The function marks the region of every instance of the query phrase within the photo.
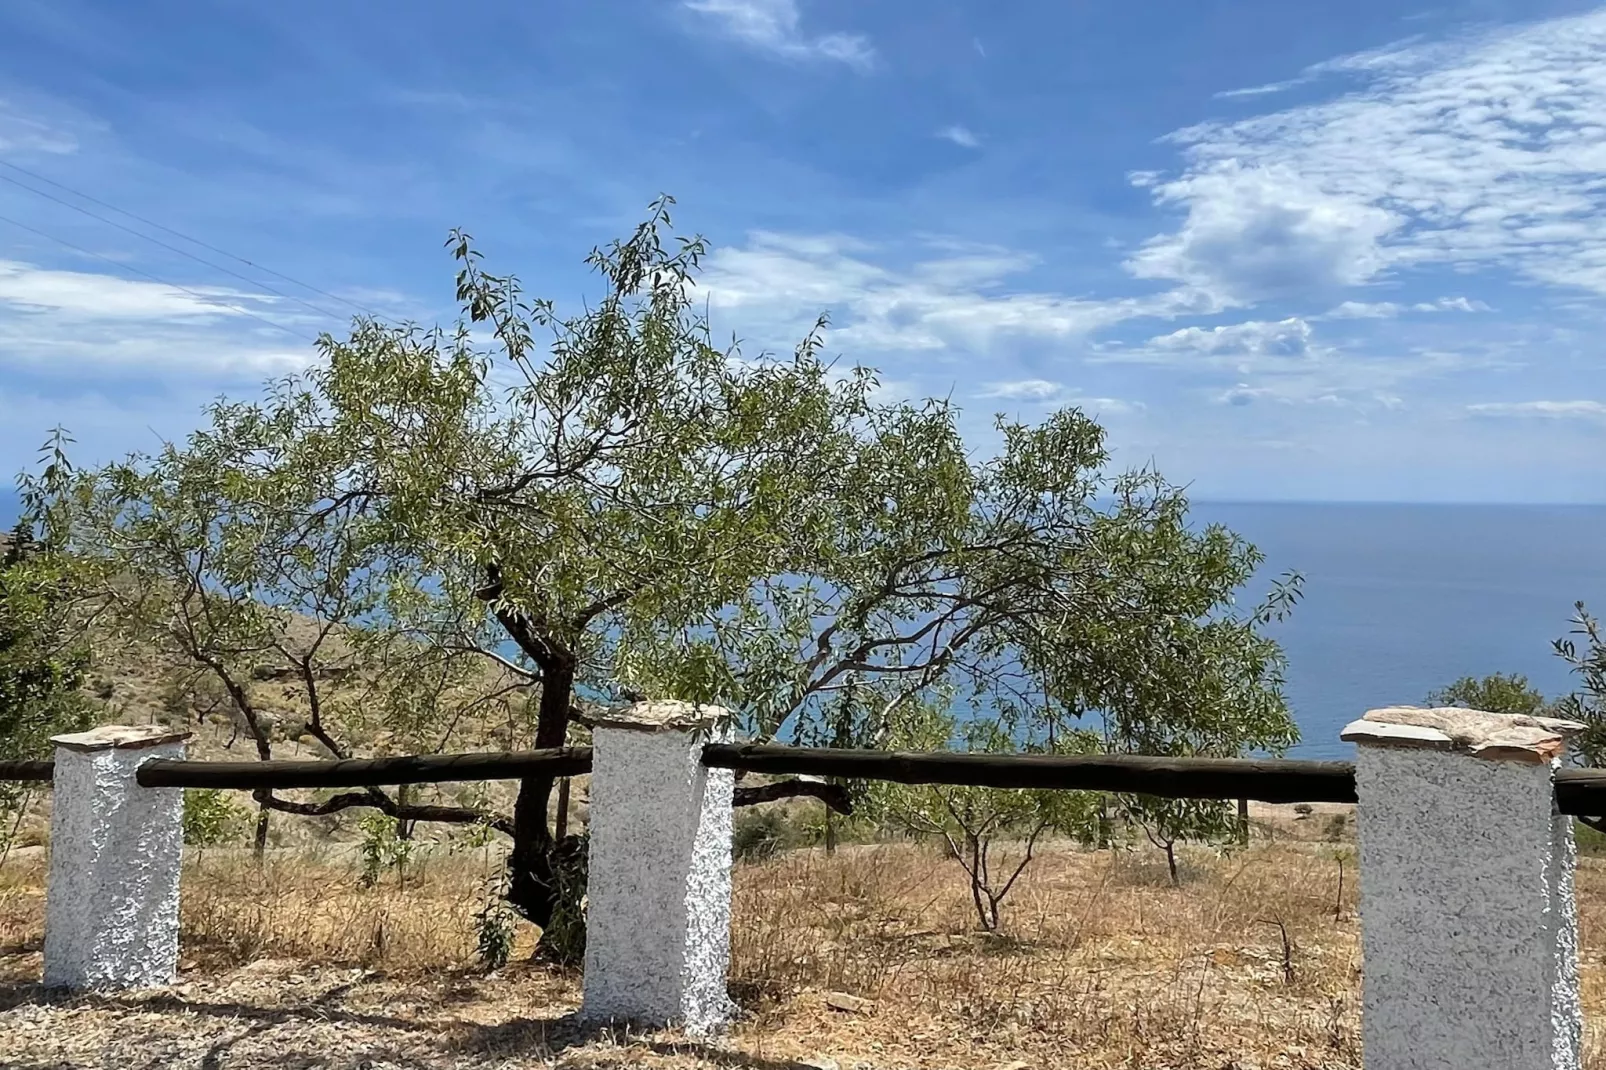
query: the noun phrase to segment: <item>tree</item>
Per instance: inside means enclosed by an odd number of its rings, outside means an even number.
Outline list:
[[[1575,752],[1585,765],[1595,767],[1606,765],[1606,644],[1598,618],[1590,614],[1583,602],[1577,602],[1570,635],[1553,642],[1554,652],[1568,663],[1578,683],[1578,689],[1557,701],[1552,708],[1553,715],[1583,723],[1586,727],[1575,744]],[[1583,819],[1597,829],[1606,830],[1606,818]]]
[[[1284,658],[1279,646],[1261,631],[1290,614],[1301,593],[1301,578],[1292,574],[1274,583],[1266,597],[1247,614],[1236,614],[1220,603],[1200,607],[1209,593],[1175,596],[1183,613],[1168,621],[1159,613],[1139,621],[1143,626],[1118,640],[1106,636],[1100,658],[1081,671],[1096,684],[1090,690],[1096,701],[1105,752],[1175,757],[1237,757],[1249,752],[1280,754],[1298,738],[1282,694]],[[1224,846],[1245,841],[1243,821],[1228,801],[1175,799],[1123,794],[1114,796],[1114,815],[1164,853],[1172,885],[1181,883],[1175,846],[1181,841],[1196,841]],[[1187,546],[1177,542],[1166,547],[1164,560],[1187,562]],[[1250,571],[1261,561],[1258,552],[1248,547],[1244,566]],[[1248,578],[1247,571],[1238,574],[1237,584]]]
[[[1096,794],[1086,792],[937,785],[908,785],[878,781],[868,792],[871,817],[921,836],[940,838],[967,875],[973,904],[981,930],[996,934],[1001,924],[1001,905],[1032,861],[1042,838],[1052,832],[1069,833],[1088,843],[1097,835],[1098,814]],[[1015,741],[996,719],[973,719],[959,726],[953,717],[927,705],[903,721],[890,742],[895,749],[917,751],[947,750],[958,741],[966,752],[1011,753],[1018,749]],[[1097,740],[1085,732],[1062,739],[1055,753],[1078,753],[1096,749]],[[1012,842],[1021,852],[1012,865],[1000,861],[1002,841]]]
[[[214,672],[271,647],[304,665],[306,649],[276,639],[276,616],[293,604],[352,640],[390,653],[389,666],[430,679],[476,659],[534,692],[530,746],[562,745],[584,704],[636,692],[727,706],[737,730],[754,737],[884,744],[905,712],[941,689],[1018,724],[1023,744],[1052,743],[1093,710],[1118,710],[1130,741],[1170,739],[1204,750],[1291,736],[1272,644],[1228,608],[1260,557],[1223,528],[1192,529],[1183,494],[1150,470],[1107,476],[1102,429],[1076,409],[1062,409],[1037,426],[999,419],[997,455],[976,460],[947,401],[890,401],[871,371],[822,359],[823,322],[786,358],[718,346],[694,296],[703,243],[672,236],[666,199],[629,238],[590,255],[604,292],[577,315],[525,297],[513,276],[489,274],[467,234],[452,235],[463,319],[451,332],[358,321],[347,339],[322,338],[320,361],[254,403],[220,403],[189,443],[84,475],[73,488],[73,544],[117,575],[133,562],[170,578],[149,586],[154,610],[124,616]],[[551,779],[523,781],[511,818],[510,902],[538,925],[551,920],[563,851],[549,823]],[[739,792],[739,802],[793,792],[838,798],[834,785],[799,782]],[[430,703],[426,724],[460,724],[450,704]],[[399,806],[369,793],[352,793],[340,805]],[[1242,715],[1265,730],[1237,732]]]
[[[1494,673],[1481,678],[1470,676],[1463,677],[1429,695],[1426,701],[1432,706],[1459,706],[1486,712],[1532,716],[1547,716],[1550,712],[1550,704],[1541,691],[1532,686],[1525,675]]]
[[[34,518],[28,515],[40,506],[39,495],[61,485],[71,474],[64,452],[60,436],[48,445],[45,469],[37,479],[23,481],[24,517],[7,537],[0,537],[0,760],[49,759],[53,735],[87,728],[93,707],[80,691],[89,663],[89,651],[79,637],[75,618],[76,594],[81,579],[74,562],[53,545],[39,539]],[[0,781],[0,848],[8,840],[15,816],[26,799],[26,786]]]

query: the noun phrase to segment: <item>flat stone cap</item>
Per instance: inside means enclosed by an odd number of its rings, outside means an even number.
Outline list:
[[[649,700],[634,703],[626,707],[595,716],[592,720],[595,727],[651,732],[689,732],[713,727],[722,719],[729,716],[729,712],[722,707],[672,700]]]
[[[137,726],[105,725],[83,732],[53,736],[51,742],[58,746],[73,750],[87,752],[111,749],[139,749],[188,740],[191,736],[190,732],[157,725]]]
[[[1493,713],[1457,707],[1426,708],[1402,706],[1374,710],[1346,726],[1340,734],[1344,741],[1401,747],[1463,751],[1477,758],[1545,764],[1562,755],[1569,738],[1587,727],[1575,721],[1523,715]]]

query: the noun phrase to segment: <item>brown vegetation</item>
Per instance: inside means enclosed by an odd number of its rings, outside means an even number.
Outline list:
[[[978,934],[962,871],[926,844],[893,844],[798,850],[737,867],[732,985],[745,1013],[729,1037],[709,1047],[667,1033],[643,1037],[581,1035],[568,1019],[579,999],[577,976],[523,964],[489,974],[475,964],[475,919],[498,858],[485,850],[429,853],[370,889],[360,886],[355,861],[338,847],[271,852],[260,873],[244,852],[208,851],[185,874],[183,983],[162,994],[49,1002],[34,988],[42,926],[42,860],[31,853],[0,868],[0,983],[0,1064],[26,1066],[144,1065],[169,1049],[176,1066],[226,1044],[217,1066],[257,1066],[299,1054],[328,1066],[568,1066],[885,1067],[1358,1067],[1359,950],[1352,847],[1291,836],[1325,827],[1321,814],[1230,856],[1186,852],[1183,888],[1172,888],[1158,854],[1084,851],[1054,843],[1006,905],[1003,935]],[[1587,857],[1579,870],[1586,1008],[1606,1012],[1606,863]],[[1588,1066],[1606,1068],[1606,1050],[1592,1027]],[[516,961],[533,945],[533,932],[520,927]]]

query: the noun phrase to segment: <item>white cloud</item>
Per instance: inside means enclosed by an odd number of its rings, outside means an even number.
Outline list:
[[[1179,229],[1152,239],[1128,263],[1139,277],[1175,279],[1204,288],[1223,302],[1244,304],[1275,296],[1302,296],[1366,282],[1390,272],[1433,263],[1465,268],[1499,263],[1539,281],[1606,293],[1606,121],[1606,9],[1432,44],[1416,43],[1342,58],[1308,70],[1303,80],[1337,76],[1352,80],[1355,88],[1329,100],[1243,120],[1204,123],[1172,135],[1185,148],[1186,166],[1176,178],[1148,182],[1158,203],[1184,212]]]
[[[314,355],[310,341],[315,332],[288,313],[272,309],[274,298],[214,287],[177,288],[158,283],[126,279],[110,275],[43,268],[19,261],[0,260],[0,361],[48,377],[75,378],[84,367],[158,373],[165,369],[257,378],[303,368]],[[275,321],[291,329],[291,334],[272,328]],[[298,343],[296,335],[304,330],[305,342]]]
[[[1308,322],[1298,317],[1291,317],[1278,322],[1250,321],[1238,324],[1208,328],[1190,327],[1152,338],[1146,343],[1150,349],[1161,354],[1201,354],[1213,356],[1299,358],[1312,355],[1312,330]]]
[[[1031,401],[1041,401],[1050,399],[1060,395],[1065,388],[1062,384],[1039,379],[1028,379],[1023,380],[987,383],[977,395],[981,398],[989,398]]]
[[[987,383],[975,396],[980,399],[1004,400],[1025,403],[1077,407],[1087,412],[1107,414],[1126,414],[1142,410],[1146,407],[1140,402],[1104,397],[1089,397],[1070,391],[1062,384],[1040,379],[1018,380]]]
[[[953,124],[939,131],[936,136],[949,141],[963,148],[976,149],[980,147],[980,142],[976,135],[963,125]]]
[[[1157,203],[1186,207],[1187,217],[1179,231],[1151,239],[1126,262],[1129,272],[1140,278],[1176,280],[1207,293],[1223,305],[1246,306],[1265,300],[1331,292],[1370,281],[1387,263],[1379,241],[1401,224],[1397,213],[1348,197],[1336,196],[1302,177],[1295,169],[1273,163],[1250,167],[1230,159],[1153,187]]]
[[[1526,418],[1552,420],[1606,420],[1606,403],[1593,400],[1538,400],[1536,401],[1473,404],[1466,407],[1468,413],[1474,416],[1494,418]]]
[[[1216,395],[1213,400],[1220,404],[1236,406],[1248,406],[1258,399],[1274,396],[1275,392],[1268,387],[1252,387],[1245,383],[1241,383]]]
[[[1431,302],[1427,301],[1413,303],[1345,301],[1315,319],[1337,320],[1342,319],[1380,319],[1393,318],[1406,312],[1431,313],[1454,311],[1474,313],[1491,311],[1490,306],[1483,302],[1462,297],[1444,297]]]
[[[176,288],[160,283],[126,279],[109,275],[40,268],[24,262],[0,259],[0,302],[20,311],[43,311],[95,318],[171,318],[216,317],[242,314],[229,306],[240,302],[265,300],[254,295],[215,287]]]
[[[1225,99],[1255,97],[1273,94],[1285,91],[1302,83],[1305,79],[1292,79],[1262,85],[1218,92],[1213,96]]]
[[[753,47],[790,60],[817,60],[841,62],[862,71],[872,68],[875,58],[874,50],[866,37],[856,34],[832,33],[811,37],[804,34],[800,25],[801,19],[796,0],[684,0],[683,7],[715,20],[724,33]]]
[[[1003,292],[1009,278],[1034,266],[1034,259],[1009,250],[975,246],[947,246],[930,250],[937,254],[898,270],[871,260],[887,251],[841,236],[798,236],[759,232],[750,235],[746,246],[717,248],[707,259],[701,282],[711,306],[768,345],[785,345],[796,340],[821,312],[832,317],[832,341],[856,352],[985,350],[1004,337],[1048,339],[1076,338],[1126,320],[1213,311],[1194,295],[1176,291],[1147,297],[1095,300],[1048,292]]]

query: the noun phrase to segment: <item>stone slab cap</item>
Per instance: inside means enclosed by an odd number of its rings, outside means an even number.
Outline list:
[[[639,701],[619,710],[612,710],[594,717],[591,721],[595,727],[651,732],[690,732],[714,727],[720,720],[729,716],[728,711],[720,707],[674,700]]]
[[[1346,726],[1341,733],[1342,741],[1406,747],[1465,751],[1478,758],[1544,764],[1562,755],[1569,738],[1587,727],[1577,722],[1553,718],[1511,714],[1498,714],[1457,707],[1426,708],[1403,706],[1373,710]]]
[[[190,732],[157,725],[138,726],[106,725],[83,732],[55,736],[50,740],[54,744],[74,750],[87,752],[111,749],[139,749],[188,740],[192,736]]]

